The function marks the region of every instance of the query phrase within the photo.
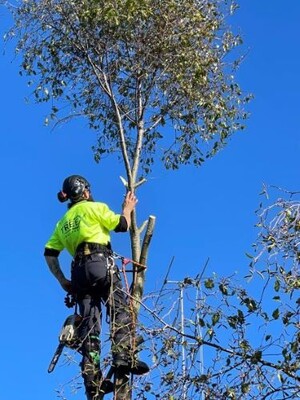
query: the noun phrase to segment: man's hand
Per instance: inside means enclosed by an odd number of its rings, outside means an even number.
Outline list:
[[[138,201],[138,200],[134,194],[133,192],[128,192],[125,198],[123,205],[123,213],[125,210],[131,213],[135,207]]]
[[[134,209],[138,201],[136,197],[133,192],[128,192],[123,203],[123,215],[126,219],[128,227],[128,230],[131,224],[131,213]]]
[[[61,269],[58,258],[59,257],[46,255],[45,258],[47,264],[50,270],[55,277],[58,281],[63,289],[67,292],[70,293],[72,292],[72,288],[71,281],[66,278],[65,277]]]
[[[66,306],[66,307],[71,308],[75,306],[76,305],[76,301],[74,296],[69,293],[65,296],[64,302]]]

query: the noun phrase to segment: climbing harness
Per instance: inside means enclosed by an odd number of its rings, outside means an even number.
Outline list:
[[[64,347],[67,347],[80,352],[81,342],[78,335],[78,329],[83,318],[77,313],[77,305],[76,300],[72,295],[67,294],[64,301],[66,306],[69,308],[75,307],[74,314],[67,317],[61,329],[59,336],[59,343],[50,363],[48,368],[48,372],[51,373],[54,369],[63,351]],[[107,256],[107,270],[111,284],[111,290],[113,290],[113,274],[118,274],[121,281],[120,272],[121,272],[123,276],[125,284],[125,288],[128,296],[128,300],[131,314],[132,314],[133,328],[135,328],[136,322],[135,314],[133,308],[132,296],[130,294],[130,289],[126,273],[146,270],[146,266],[133,260],[113,252],[111,255]],[[143,341],[143,337],[139,336],[133,339],[132,348],[132,353],[135,354],[139,351],[137,348]],[[104,379],[106,381],[110,380],[115,371],[115,366],[112,364]],[[140,374],[146,373],[143,369],[130,370],[131,373]],[[121,260],[122,266],[120,270],[118,268],[115,263],[115,259]],[[131,263],[135,267],[130,270],[126,269],[127,265]],[[105,393],[99,395],[99,400],[101,400]],[[87,252],[86,247],[82,251]]]

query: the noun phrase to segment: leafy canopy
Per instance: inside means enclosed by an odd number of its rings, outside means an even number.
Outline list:
[[[149,172],[158,154],[167,168],[177,168],[182,164],[201,165],[205,158],[212,156],[224,145],[233,132],[243,128],[242,121],[247,116],[242,107],[249,98],[244,97],[232,74],[232,68],[239,63],[230,56],[232,50],[241,43],[241,38],[233,33],[225,22],[228,15],[234,12],[236,5],[226,0],[42,0],[24,0],[17,8],[12,8],[15,24],[10,34],[18,37],[17,49],[22,55],[21,73],[30,76],[36,102],[51,101],[53,105],[50,117],[62,119],[61,112],[67,112],[66,118],[83,114],[88,120],[90,127],[98,132],[97,144],[94,149],[97,162],[106,153],[116,152],[126,156],[132,165],[137,154],[145,175]]]

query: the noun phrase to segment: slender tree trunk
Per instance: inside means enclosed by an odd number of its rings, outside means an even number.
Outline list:
[[[136,323],[143,294],[146,269],[138,265],[146,265],[150,242],[152,237],[155,223],[155,217],[150,216],[146,224],[144,224],[139,228],[137,222],[135,209],[131,216],[132,221],[130,229],[130,235],[132,258],[137,264],[133,264],[133,276],[131,290],[131,296],[132,330],[134,336],[136,331]],[[137,130],[136,143],[131,168],[129,165],[129,160],[124,133],[121,114],[114,97],[112,101],[115,110],[119,128],[120,141],[128,183],[128,190],[133,191],[146,180],[137,182],[137,177],[140,163],[144,133],[145,135],[143,116],[144,110],[143,105],[141,88],[142,84],[138,76],[136,82],[136,93],[137,101],[136,120]],[[115,376],[115,389],[114,400],[130,400],[132,396],[130,381],[130,377],[120,371],[116,371]],[[146,232],[141,246],[141,236],[146,226]]]
[[[124,371],[116,370],[114,376],[114,400],[130,400],[132,397],[132,393],[130,381],[130,376],[125,374],[124,375]],[[132,219],[132,226],[130,232],[132,255],[133,261],[140,253],[140,235],[136,223],[135,212],[133,212]],[[136,319],[135,314],[132,314],[133,326],[134,328]]]

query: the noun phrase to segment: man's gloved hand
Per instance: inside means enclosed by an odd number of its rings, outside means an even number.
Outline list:
[[[66,307],[71,308],[75,306],[76,302],[73,296],[71,295],[73,294],[68,293],[65,298],[64,301],[64,302],[66,306]]]

